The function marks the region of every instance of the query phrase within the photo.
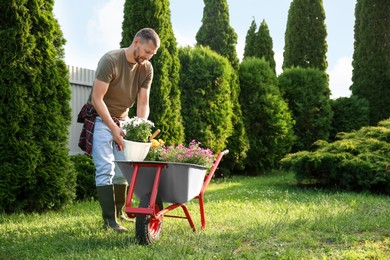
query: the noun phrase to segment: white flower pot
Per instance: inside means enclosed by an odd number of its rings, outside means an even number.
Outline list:
[[[124,140],[125,145],[124,150],[126,160],[135,161],[143,161],[146,157],[148,153],[151,146],[151,142],[146,143],[140,142],[136,142],[128,140]]]

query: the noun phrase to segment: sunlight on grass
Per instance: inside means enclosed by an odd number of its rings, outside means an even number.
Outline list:
[[[384,259],[390,254],[390,223],[388,219],[390,212],[390,203],[388,197],[382,196],[315,189],[307,189],[296,187],[293,175],[284,173],[273,173],[267,176],[255,177],[235,177],[223,180],[213,180],[205,194],[206,230],[200,231],[200,221],[199,206],[194,199],[187,204],[197,229],[196,233],[192,231],[187,220],[165,217],[160,240],[150,246],[141,246],[136,242],[134,223],[124,223],[130,232],[120,234],[102,229],[100,206],[96,201],[77,203],[59,212],[49,212],[41,214],[26,214],[0,215],[0,259],[144,259],[162,258],[167,259],[302,259]],[[180,208],[171,213],[183,215]]]

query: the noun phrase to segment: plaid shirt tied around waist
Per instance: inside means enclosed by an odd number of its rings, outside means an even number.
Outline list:
[[[77,120],[78,123],[83,123],[83,127],[80,136],[78,145],[87,155],[91,155],[93,142],[93,135],[95,120],[97,116],[99,116],[92,104],[86,103],[81,109],[78,115]],[[120,122],[118,118],[114,117],[112,117],[115,123],[119,126],[120,126]]]

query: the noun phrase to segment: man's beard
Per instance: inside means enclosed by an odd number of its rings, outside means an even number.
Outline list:
[[[137,48],[136,51],[135,49],[133,55],[136,62],[137,63],[141,65],[145,62],[145,59],[143,59],[137,54],[139,53],[138,50]]]

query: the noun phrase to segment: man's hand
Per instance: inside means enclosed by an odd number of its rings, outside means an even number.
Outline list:
[[[123,151],[124,147],[124,143],[123,138],[125,135],[124,131],[119,127],[116,125],[110,130],[112,131],[113,139],[117,145],[119,151]]]

